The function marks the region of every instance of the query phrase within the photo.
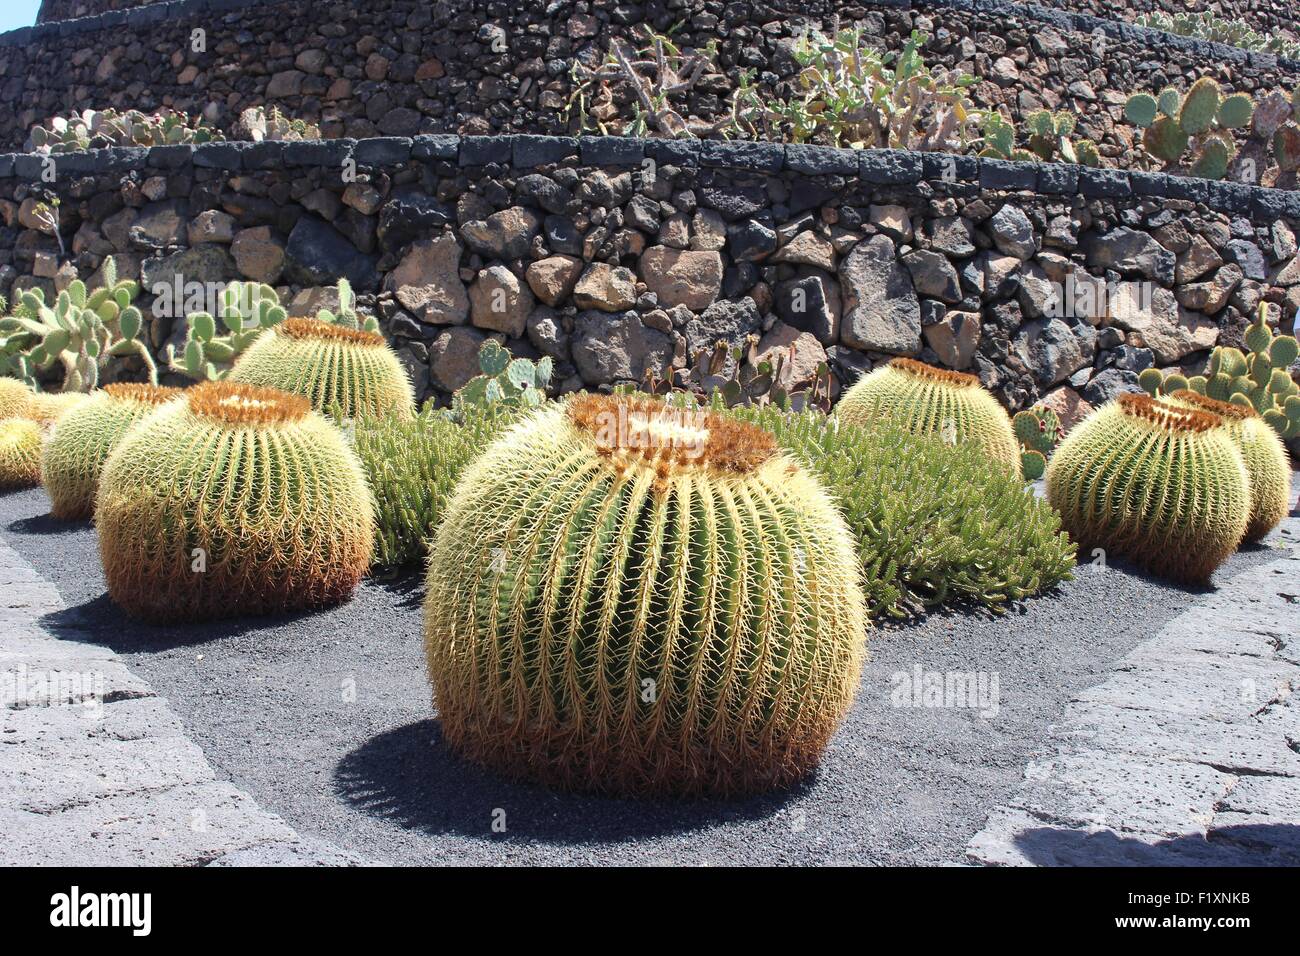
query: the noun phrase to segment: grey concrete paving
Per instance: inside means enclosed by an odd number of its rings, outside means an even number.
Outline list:
[[[968,845],[973,862],[1002,865],[1300,865],[1300,611],[1300,519],[1291,516],[1274,536],[1287,545],[1274,561],[1245,571],[1167,624],[1118,662],[1106,680],[1076,696],[1067,706],[1045,756],[1030,763],[1017,793],[993,811],[987,825]]]
[[[148,683],[133,674],[116,654],[68,632],[55,637],[40,620],[66,610],[61,596],[15,551],[0,539],[0,833],[0,865],[276,865],[290,860],[299,865],[360,863],[360,858],[320,843],[302,840],[282,819],[260,808],[245,792],[217,777],[200,749],[186,735],[180,719]]]
[[[400,864],[957,864],[969,862],[967,847],[996,807],[1009,806],[1023,786],[1026,764],[1056,750],[1055,732],[1069,704],[1112,676],[1115,665],[1177,617],[1212,597],[1237,592],[1246,575],[1273,562],[1297,540],[1292,528],[1233,556],[1216,577],[1218,593],[1184,590],[1119,567],[1080,566],[1075,580],[1000,617],[954,611],[875,631],[857,699],[815,777],[793,790],[739,801],[633,801],[562,793],[514,783],[455,758],[441,741],[424,672],[419,606],[424,597],[418,577],[365,582],[351,603],[319,614],[160,628],[130,623],[106,598],[91,526],[52,521],[43,491],[0,495],[0,535],[57,587],[68,607],[39,615],[48,631],[131,669],[113,673],[124,689],[133,673],[161,690],[216,776],[285,820],[306,841],[320,841],[378,862]],[[1261,766],[1284,766],[1287,756],[1270,750],[1263,717],[1247,734],[1245,722],[1199,738],[1227,767],[1244,754]],[[223,863],[290,864],[319,846],[265,840],[226,854]],[[1223,818],[1282,805],[1261,778],[1242,779],[1219,811]],[[906,693],[918,669],[925,680],[971,680],[993,704]],[[1183,716],[1175,710],[1160,727],[1172,735]],[[1146,746],[1157,754],[1165,744],[1153,729]],[[1183,683],[1178,693],[1194,694],[1198,685]]]

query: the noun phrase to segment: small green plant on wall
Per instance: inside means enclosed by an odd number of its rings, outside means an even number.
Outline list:
[[[1155,96],[1148,93],[1136,93],[1128,98],[1123,114],[1129,122],[1143,129],[1142,144],[1146,152],[1168,170],[1182,170],[1199,177],[1222,179],[1237,152],[1232,131],[1245,129],[1250,123],[1254,112],[1254,100],[1244,92],[1225,95],[1216,81],[1209,77],[1203,77],[1192,84],[1185,96],[1168,86]]]

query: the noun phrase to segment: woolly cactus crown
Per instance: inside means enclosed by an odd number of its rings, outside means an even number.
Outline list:
[[[413,415],[414,395],[407,373],[381,334],[308,318],[289,318],[263,332],[236,363],[229,376],[229,381],[274,388],[305,396],[317,411],[328,412],[336,408],[348,419],[361,413],[396,414],[407,419]]]
[[[458,751],[499,768],[569,786],[625,792],[747,791],[791,783],[810,769],[853,698],[863,657],[865,606],[851,535],[819,484],[757,428],[713,414],[639,398],[585,394],[536,412],[500,437],[462,476],[433,545],[428,569],[425,635],[431,681],[445,736]]]
[[[1202,584],[1243,539],[1250,507],[1250,485],[1242,457],[1222,417],[1202,409],[1182,407],[1146,396],[1126,394],[1094,411],[1068,434],[1048,464],[1047,481],[1048,500],[1061,513],[1063,526],[1085,551],[1097,547],[1175,581]]]
[[[42,453],[42,478],[51,500],[51,514],[59,520],[81,520],[92,517],[101,470],[110,453],[131,427],[156,408],[180,395],[180,389],[133,383],[118,383],[105,386],[64,416]]]
[[[215,617],[276,612],[327,605],[348,597],[368,568],[373,541],[373,503],[359,464],[340,431],[312,410],[304,397],[221,380],[200,384],[145,418],[129,431],[104,464],[95,512],[109,595],[132,615],[154,620]]]
[[[895,358],[886,365],[866,375],[842,396],[835,413],[849,424],[866,425],[877,418],[887,418],[913,434],[938,436],[948,443],[971,442],[982,448],[989,457],[1020,474],[1020,453],[1010,418],[994,397],[982,387],[977,376],[936,368],[909,358]]]
[[[1277,434],[1253,407],[1243,402],[1222,402],[1188,389],[1174,391],[1168,400],[1174,404],[1216,414],[1222,418],[1229,433],[1235,441],[1243,459],[1250,485],[1250,511],[1245,540],[1251,542],[1259,540],[1280,523],[1288,512],[1291,474],[1286,448]]]

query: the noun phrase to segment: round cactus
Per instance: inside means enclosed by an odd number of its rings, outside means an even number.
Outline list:
[[[5,377],[0,377],[0,420],[24,416],[32,395],[31,391],[26,384],[16,379]]]
[[[852,535],[820,484],[777,447],[770,433],[716,413],[678,408],[645,398],[585,394],[536,412],[501,436],[462,476],[431,549],[424,633],[430,677],[445,739],[466,756],[515,774],[565,786],[620,792],[746,792],[790,784],[812,769],[853,698],[865,654],[865,604]]]
[[[283,390],[309,398],[315,410],[331,414],[336,408],[345,419],[355,417],[358,413],[393,414],[408,419],[414,416],[414,397],[410,380],[399,359],[380,334],[337,325],[316,319],[290,318],[262,333],[239,359],[228,376],[229,381]]]
[[[35,486],[40,483],[41,445],[42,435],[40,427],[34,422],[21,418],[0,419],[0,490],[6,491]]]
[[[162,404],[180,395],[180,389],[141,384],[109,384],[63,417],[42,453],[42,479],[51,500],[51,513],[56,519],[69,521],[89,519],[93,514],[100,473],[110,453],[130,427]]]
[[[935,436],[952,443],[971,442],[983,448],[990,457],[1018,471],[1020,458],[1019,449],[1009,416],[993,396],[982,388],[976,376],[935,368],[907,358],[899,358],[861,378],[840,400],[835,413],[849,424],[864,425],[875,419],[886,417],[913,434]]]
[[[1250,504],[1245,540],[1249,542],[1259,541],[1287,515],[1291,475],[1286,449],[1280,437],[1248,403],[1226,403],[1205,397],[1188,389],[1171,393],[1169,400],[1173,404],[1216,414],[1223,419],[1242,456],[1249,480]]]
[[[1084,555],[1094,547],[1127,559],[1157,575],[1190,584],[1205,584],[1222,561],[1237,548],[1245,533],[1250,506],[1249,481],[1241,455],[1221,416],[1204,411],[1180,407],[1148,396],[1126,394],[1094,411],[1071,431],[1053,455],[1047,473],[1048,501],[1062,514],[1062,525],[1079,544]]]
[[[156,621],[271,613],[330,605],[348,597],[368,569],[373,541],[373,502],[359,463],[340,431],[314,412],[302,396],[222,381],[199,384],[132,427],[104,464],[95,513],[109,595],[133,616]]]
[[[36,392],[31,395],[22,416],[35,422],[47,431],[52,429],[67,413],[87,400],[88,394],[79,392],[53,393]]]

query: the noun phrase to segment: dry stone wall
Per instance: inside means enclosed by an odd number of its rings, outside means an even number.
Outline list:
[[[828,359],[839,387],[895,354],[974,372],[1012,409],[1046,398],[1068,417],[1136,384],[1137,373],[1152,365],[1199,371],[1214,344],[1237,344],[1248,317],[1266,299],[1289,330],[1300,307],[1300,193],[1150,174],[881,150],[851,151],[772,144],[526,136],[433,136],[95,151],[56,157],[0,155],[0,292],[15,294],[36,283],[51,292],[114,254],[123,274],[142,278],[152,348],[184,341],[185,319],[159,302],[182,284],[254,279],[276,286],[294,314],[310,314],[329,301],[334,280],[347,275],[403,356],[422,394],[444,399],[475,371],[478,347],[493,336],[521,355],[554,357],[560,389],[603,388],[659,371],[720,339],[738,344],[754,333],[764,353],[783,349],[803,376]],[[57,194],[66,256],[32,213],[38,199]]]
[[[718,43],[717,72],[706,74],[683,106],[706,120],[723,115],[742,70],[751,70],[763,98],[788,96],[798,67],[791,54],[794,37],[811,23],[828,29],[834,17],[864,25],[867,37],[896,50],[914,29],[927,33],[926,60],[967,70],[979,79],[971,94],[979,106],[999,108],[1018,121],[1040,107],[1072,109],[1080,119],[1080,134],[1098,141],[1108,164],[1126,166],[1136,157],[1132,128],[1118,121],[1128,93],[1211,75],[1236,90],[1251,93],[1300,84],[1300,64],[1075,13],[996,0],[883,0],[850,4],[821,0],[772,0],[755,3],[686,0],[542,2],[377,0],[365,3],[310,0],[178,0],[0,35],[0,96],[11,108],[0,115],[0,147],[21,147],[31,125],[53,115],[94,105],[203,112],[228,131],[243,107],[274,102],[293,115],[320,122],[326,135],[358,137],[428,133],[573,133],[564,114],[574,86],[569,75],[574,59],[599,60],[614,37],[631,42],[647,28],[668,31],[686,48]]]

